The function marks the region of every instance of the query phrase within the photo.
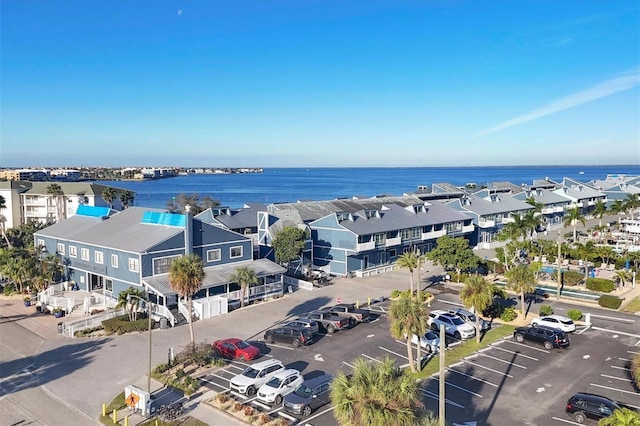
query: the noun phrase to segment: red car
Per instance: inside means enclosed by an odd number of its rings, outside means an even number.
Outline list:
[[[254,346],[241,339],[235,338],[227,338],[229,339],[224,339],[213,342],[213,348],[223,357],[231,359],[238,359],[244,361],[252,360],[256,358],[260,355],[260,350]]]

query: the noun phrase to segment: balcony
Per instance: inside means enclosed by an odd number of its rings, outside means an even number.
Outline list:
[[[403,242],[402,241],[401,237],[397,237],[395,238],[387,238],[386,241],[385,246],[388,247],[399,245]]]
[[[424,242],[424,240],[429,240],[436,239],[447,234],[446,229],[442,229],[440,230],[423,233],[421,234],[421,238]]]
[[[506,218],[501,218],[501,223],[503,223],[503,224],[515,222],[515,219],[512,217],[504,217]]]
[[[475,225],[473,224],[469,224],[471,225],[463,226],[462,231],[462,233],[470,233],[474,232],[475,228]]]
[[[480,220],[478,223],[478,227],[483,228],[493,228],[497,225],[496,224],[495,220]]]
[[[371,242],[361,243],[357,243],[356,246],[356,252],[360,252],[373,250],[376,246],[375,241],[369,241]]]

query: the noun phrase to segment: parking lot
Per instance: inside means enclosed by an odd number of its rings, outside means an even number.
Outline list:
[[[445,376],[446,418],[448,424],[506,425],[521,424],[533,425],[576,424],[564,411],[565,402],[577,391],[596,393],[640,408],[640,396],[634,388],[629,375],[629,361],[640,349],[638,336],[617,333],[596,327],[587,329],[583,327],[570,336],[571,348],[547,350],[533,343],[519,343],[508,337],[449,367]],[[306,379],[325,373],[334,374],[339,370],[348,374],[354,359],[361,357],[375,363],[384,357],[390,357],[403,367],[408,366],[405,342],[391,337],[385,314],[385,303],[373,306],[380,314],[372,321],[330,335],[320,334],[314,343],[306,347],[294,348],[285,344],[267,344],[259,338],[251,342],[259,347],[263,355],[260,359],[271,358],[279,359],[288,368],[294,368],[302,372]],[[251,398],[239,396],[261,411],[287,418],[292,424],[337,425],[329,404],[303,419],[282,412],[281,407],[264,405]],[[216,392],[228,391],[230,379],[244,370],[250,364],[235,361],[202,379],[203,385]],[[438,413],[439,378],[437,374],[422,383],[423,402],[429,410]],[[451,306],[435,303],[432,309],[447,309]],[[459,344],[452,339],[448,340],[448,346]]]

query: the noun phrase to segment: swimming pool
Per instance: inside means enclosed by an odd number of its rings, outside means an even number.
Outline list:
[[[544,273],[551,274],[557,271],[557,268],[555,267],[547,266],[543,266],[540,268],[540,272]],[[562,273],[568,270],[564,268],[561,268]]]

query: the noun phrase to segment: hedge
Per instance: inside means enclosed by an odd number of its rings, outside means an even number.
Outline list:
[[[602,307],[614,309],[618,309],[621,305],[622,303],[622,299],[618,298],[617,296],[609,295],[602,295],[598,300],[598,304]]]
[[[124,315],[119,317],[114,318],[103,321],[102,324],[106,334],[121,334],[138,331],[148,331],[148,318],[139,319],[133,322],[129,321],[128,315]]]
[[[553,308],[549,305],[541,305],[539,309],[539,314],[542,316],[548,316],[553,314],[554,312]]]
[[[562,283],[567,286],[574,286],[580,284],[584,279],[586,275],[576,271],[568,270],[562,272]]]
[[[581,311],[577,309],[570,309],[567,314],[568,318],[572,319],[573,321],[577,321],[581,319],[583,315]]]
[[[614,284],[611,280],[603,278],[588,278],[586,281],[586,288],[595,291],[603,292],[608,293],[614,290]]]

